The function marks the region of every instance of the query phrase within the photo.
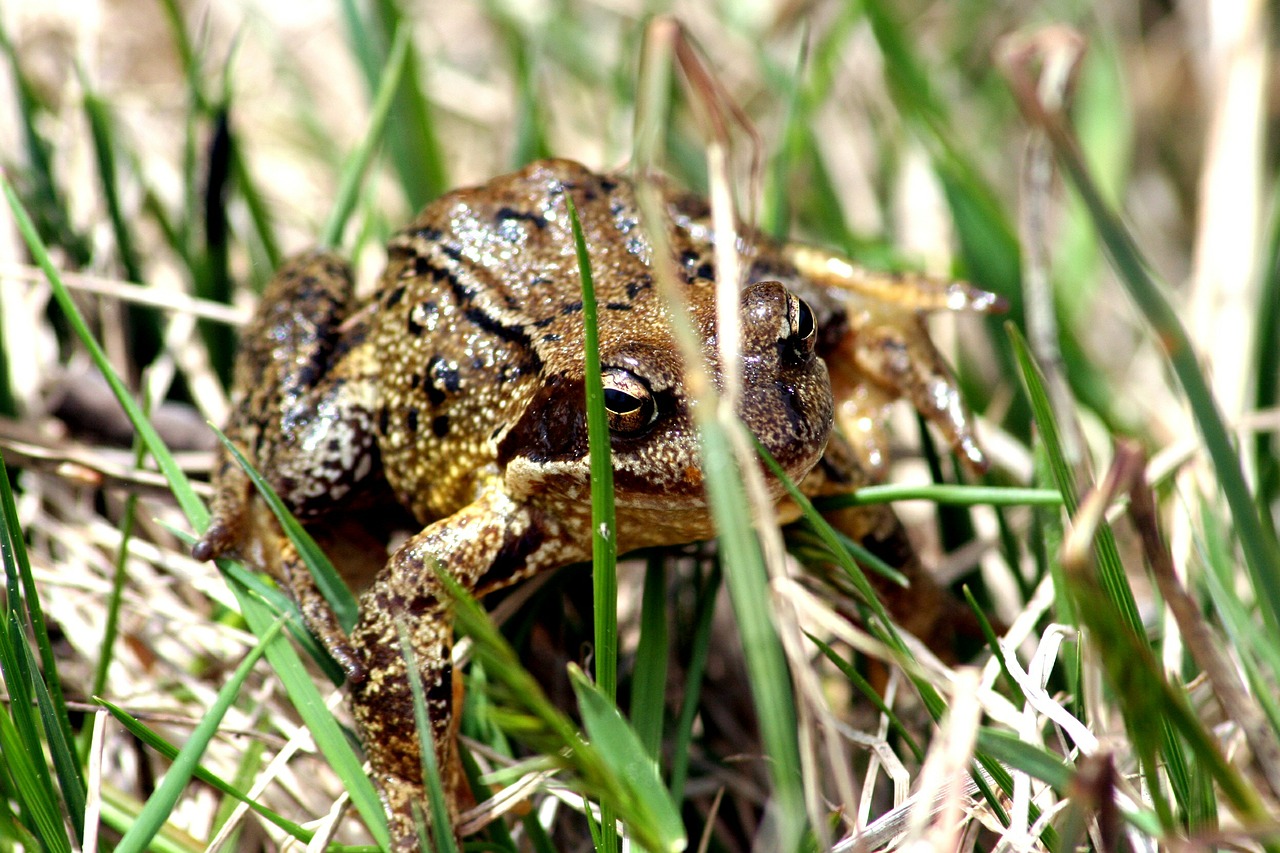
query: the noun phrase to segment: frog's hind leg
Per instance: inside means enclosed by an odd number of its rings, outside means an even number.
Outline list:
[[[362,357],[363,327],[352,318],[353,282],[349,265],[328,253],[316,252],[295,257],[282,267],[268,285],[250,324],[244,330],[234,366],[233,413],[225,434],[260,472],[292,512],[315,529],[324,529],[317,521],[349,501],[347,496],[377,468],[368,377],[372,369]],[[212,478],[215,491],[209,527],[191,551],[201,561],[224,556],[238,558],[282,581],[297,600],[311,628],[350,675],[360,677],[344,633],[291,544],[233,456],[223,448]]]
[[[295,513],[303,516],[308,505],[323,497],[323,479],[333,478],[322,470],[315,452],[327,432],[334,432],[333,416],[354,401],[341,399],[346,380],[332,375],[350,336],[343,327],[351,310],[353,283],[349,265],[328,253],[312,252],[289,260],[275,275],[265,289],[252,321],[243,329],[233,369],[232,417],[223,429],[228,437],[266,478]],[[224,555],[244,556],[253,534],[251,504],[255,497],[252,483],[228,451],[221,449],[213,474],[215,494],[209,527],[192,551],[197,558],[205,560]],[[311,456],[310,473],[303,466],[305,456]]]

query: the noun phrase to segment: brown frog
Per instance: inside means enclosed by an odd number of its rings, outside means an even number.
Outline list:
[[[543,570],[591,558],[581,287],[564,197],[571,194],[583,225],[596,281],[601,358],[615,477],[619,551],[688,542],[713,536],[681,361],[651,269],[651,246],[641,229],[631,184],[621,176],[596,174],[571,161],[552,160],[440,198],[390,242],[387,270],[368,299],[355,297],[349,266],[327,254],[305,254],[277,273],[244,335],[235,368],[236,409],[226,431],[354,582],[363,584],[358,624],[348,638],[242,471],[225,454],[216,473],[212,524],[195,549],[196,557],[237,556],[271,572],[293,593],[313,629],[346,670],[355,719],[387,807],[395,846],[416,849],[412,806],[423,802],[418,739],[397,624],[405,624],[423,677],[444,784],[456,803],[462,796],[453,726],[452,627],[435,564],[479,596]],[[982,293],[922,282],[884,292],[885,277],[865,279],[832,256],[750,235],[749,283],[741,289],[742,419],[783,468],[811,494],[847,491],[866,482],[883,457],[878,408],[888,398],[906,395],[970,457],[979,458],[957,397],[916,311],[939,305],[985,307]],[[668,193],[669,235],[688,308],[713,377],[718,377],[712,244],[704,203],[692,196]],[[915,561],[890,510],[871,508],[839,513],[836,522],[910,570]],[[421,529],[387,556],[384,536],[400,509]],[[832,432],[836,399],[846,412],[859,452]],[[921,576],[904,612],[922,613],[921,597],[941,594]]]

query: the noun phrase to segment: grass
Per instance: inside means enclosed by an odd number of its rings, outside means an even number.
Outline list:
[[[1280,672],[1274,447],[1277,215],[1243,206],[1234,231],[1195,218],[1201,176],[1229,164],[1273,196],[1276,162],[1210,134],[1208,121],[1265,132],[1261,106],[1173,76],[1201,59],[1185,20],[1152,5],[1141,21],[1083,15],[1073,6],[863,2],[773,22],[730,7],[688,12],[685,23],[715,75],[702,78],[674,41],[642,40],[644,25],[606,6],[560,4],[530,15],[493,1],[421,21],[392,1],[335,4],[325,28],[251,7],[242,20],[190,20],[178,5],[115,4],[103,43],[136,30],[155,47],[118,74],[77,41],[61,66],[44,62],[31,23],[0,13],[10,127],[0,129],[6,234],[37,270],[2,261],[0,553],[6,568],[0,650],[0,849],[202,849],[216,833],[248,851],[290,838],[342,848],[386,842],[381,809],[346,728],[334,671],[280,592],[237,566],[203,567],[184,556],[201,525],[213,421],[223,421],[231,328],[165,296],[171,290],[241,306],[287,252],[317,243],[341,248],[368,270],[384,237],[427,199],[551,152],[608,168],[630,155],[711,196],[741,186],[737,203],[771,233],[800,235],[881,267],[931,267],[1000,293],[1013,306],[1006,317],[933,328],[952,338],[959,383],[982,419],[992,470],[974,478],[898,416],[890,481],[808,509],[786,545],[813,573],[781,554],[779,537],[755,525],[749,443],[693,373],[719,545],[624,558],[614,579],[602,546],[594,598],[573,568],[504,597],[491,616],[464,600],[457,609],[470,651],[464,730],[476,779],[496,797],[469,818],[498,817],[481,837],[491,850],[617,849],[612,817],[644,849],[896,849],[904,847],[1051,850],[1229,846],[1280,850]],[[885,615],[865,574],[875,558],[824,525],[820,513],[893,501],[926,560],[997,619],[972,657],[951,668],[922,653]],[[1242,359],[1196,337],[1214,325],[1181,305],[1215,305],[1213,275],[1182,273],[1230,252],[1238,238],[1257,282]],[[106,415],[81,416],[90,383],[58,379],[87,356],[127,415],[123,445],[104,438]],[[764,148],[706,133],[718,85],[746,109]],[[1075,75],[1076,43],[1064,30],[1002,43],[993,34],[1049,21],[1069,23],[1093,43]],[[1063,69],[1073,88],[1063,109],[1041,77]],[[61,382],[68,401],[54,412],[37,389]],[[118,283],[78,291],[81,272]],[[1245,63],[1221,77],[1249,90]],[[1172,474],[1145,461],[1182,453]],[[760,174],[733,169],[762,154]]]

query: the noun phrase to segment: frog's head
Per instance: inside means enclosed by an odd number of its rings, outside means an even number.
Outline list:
[[[710,535],[698,437],[681,356],[661,310],[652,312],[601,312],[602,375],[614,466],[615,495],[625,548],[685,541]],[[745,424],[794,481],[801,480],[822,456],[832,427],[833,403],[827,368],[815,352],[817,329],[810,306],[775,281],[752,283],[741,295],[742,393],[738,413]],[[515,425],[501,438],[498,455],[513,491],[586,507],[589,478],[588,444],[582,376],[580,371],[548,374]],[[704,356],[717,386],[721,384],[710,281],[691,285],[703,298],[691,297],[691,317],[703,340]],[[638,318],[653,313],[660,322],[645,323]],[[773,483],[775,496],[781,493],[781,484]]]

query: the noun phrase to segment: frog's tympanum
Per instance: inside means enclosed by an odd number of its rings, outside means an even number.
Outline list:
[[[477,596],[591,555],[582,301],[566,196],[572,196],[582,222],[595,279],[602,369],[614,468],[619,552],[713,537],[683,369],[629,180],[556,159],[438,199],[390,243],[388,266],[372,296],[357,298],[348,265],[324,253],[291,260],[272,280],[244,337],[235,368],[235,411],[226,431],[352,580],[362,586],[358,625],[346,636],[302,563],[239,467],[225,454],[216,473],[213,521],[194,551],[199,558],[234,555],[274,574],[296,598],[311,627],[346,671],[355,719],[387,807],[396,846],[416,848],[412,808],[423,802],[419,742],[399,631],[404,626],[422,675],[446,789],[457,803],[463,796],[453,725],[452,628],[437,565]],[[939,307],[985,309],[993,298],[960,285],[868,275],[836,257],[803,247],[777,244],[744,229],[748,274],[740,295],[743,390],[737,412],[762,445],[810,495],[849,491],[877,477],[884,465],[881,409],[891,398],[906,397],[971,461],[981,462],[957,394],[923,327],[921,311]],[[705,203],[689,195],[667,193],[669,237],[683,295],[713,378],[719,377],[712,232]],[[930,636],[946,630],[938,591],[921,572],[890,509],[861,508],[835,513],[832,521],[906,570],[916,585],[896,595],[904,626]],[[385,534],[397,522],[416,531],[387,557]]]

